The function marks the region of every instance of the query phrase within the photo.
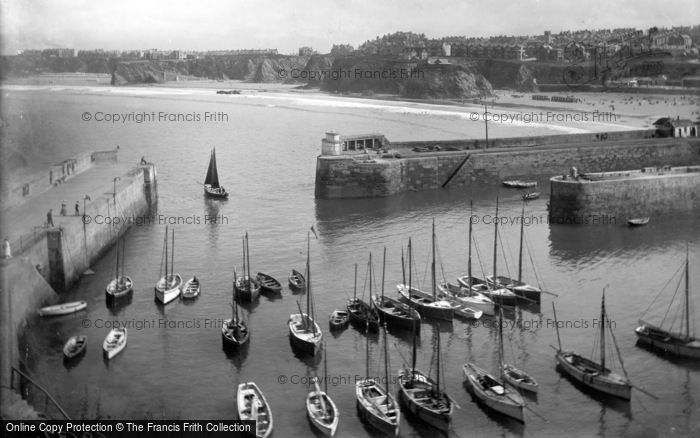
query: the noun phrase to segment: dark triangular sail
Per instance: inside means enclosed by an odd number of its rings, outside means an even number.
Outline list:
[[[213,188],[220,188],[219,182],[216,162],[215,149],[212,149],[211,156],[207,173],[204,184],[208,184]]]

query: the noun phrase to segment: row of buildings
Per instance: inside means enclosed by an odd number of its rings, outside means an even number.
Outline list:
[[[225,56],[248,55],[278,55],[277,49],[253,49],[231,50],[205,51],[161,50],[157,49],[139,50],[107,50],[101,49],[76,51],[74,48],[53,48],[40,50],[32,49],[25,49],[18,54],[25,57],[46,58],[71,58],[75,57],[84,58],[91,58],[95,57],[108,58],[116,58],[150,60],[176,60],[197,59],[206,56]]]

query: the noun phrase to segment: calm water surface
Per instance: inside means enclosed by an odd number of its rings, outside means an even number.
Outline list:
[[[499,197],[502,217],[518,218],[521,207],[519,193],[497,188],[458,188],[378,199],[321,201],[313,199],[315,162],[324,132],[337,129],[341,134],[383,132],[390,140],[480,138],[482,125],[469,122],[457,108],[288,94],[217,96],[212,90],[124,89],[66,87],[30,89],[4,88],[4,118],[14,138],[33,144],[49,163],[79,152],[120,147],[120,160],[136,162],[142,155],[158,165],[158,214],[171,220],[220,216],[219,224],[176,225],[175,269],[187,278],[196,273],[202,282],[202,295],[192,303],[176,301],[163,308],[154,302],[153,286],[160,274],[164,225],[156,223],[132,227],[126,235],[126,271],[137,284],[131,302],[116,309],[106,307],[103,290],[114,270],[112,251],[92,267],[96,274],[82,278],[64,300],[88,300],[88,311],[71,316],[30,321],[25,352],[33,373],[75,418],[130,418],[235,419],[235,393],[238,382],[254,380],[264,391],[273,409],[276,436],[310,436],[311,428],[305,418],[306,378],[322,372],[322,362],[296,356],[290,347],[286,321],[304,298],[284,288],[281,298],[264,297],[244,311],[252,332],[250,348],[239,358],[222,352],[219,320],[229,317],[233,268],[242,266],[241,235],[249,232],[252,272],[267,272],[285,284],[291,268],[304,269],[307,230],[313,223],[319,237],[311,240],[311,261],[317,315],[324,332],[328,357],[329,392],[342,412],[338,437],[375,435],[356,418],[354,380],[365,373],[365,337],[351,327],[338,335],[327,332],[326,316],[353,294],[353,265],[358,264],[358,294],[369,295],[366,276],[368,255],[373,254],[376,284],[381,281],[381,253],[387,247],[385,292],[393,296],[401,279],[401,250],[412,236],[414,251],[414,282],[429,288],[430,224],[435,219],[438,244],[438,276],[452,280],[466,269],[469,201],[480,221],[475,227],[474,271],[492,270],[494,198]],[[558,317],[569,325],[560,331],[563,345],[587,355],[592,353],[602,290],[607,287],[606,303],[626,367],[633,382],[660,397],[658,401],[637,392],[628,404],[583,392],[555,371],[552,345],[557,344],[549,296],[540,308],[507,313],[505,357],[531,373],[540,383],[539,397],[529,399],[524,426],[480,410],[462,385],[461,365],[469,359],[494,370],[497,364],[496,329],[492,320],[424,326],[419,345],[418,368],[433,371],[433,337],[440,330],[444,378],[448,393],[458,404],[450,436],[563,436],[615,436],[655,431],[662,436],[687,436],[700,434],[700,366],[664,358],[635,346],[634,325],[685,258],[686,243],[690,244],[691,286],[699,293],[700,223],[697,213],[656,218],[646,228],[630,229],[623,225],[576,227],[546,224],[546,195],[526,205],[526,214],[534,222],[526,228],[525,278],[555,292]],[[85,111],[112,113],[166,112],[183,114],[226,113],[229,122],[134,123],[83,122],[80,115]],[[220,178],[232,195],[227,202],[204,200],[201,187],[211,147],[216,147]],[[109,363],[102,360],[101,344],[110,324],[132,323],[127,349]],[[519,225],[501,226],[499,272],[516,275]],[[75,364],[64,365],[61,350],[67,337],[80,333],[88,335],[87,355]],[[389,333],[392,374],[410,357],[410,338],[404,333]],[[370,373],[383,376],[382,348],[376,336],[370,338]],[[401,436],[435,436],[436,431],[403,417]],[[533,126],[496,126],[489,130],[494,137],[532,134]],[[556,133],[563,127],[539,127],[537,132]]]

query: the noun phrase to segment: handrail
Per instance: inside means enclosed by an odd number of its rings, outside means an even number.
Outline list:
[[[14,372],[20,375],[46,395],[46,396],[55,406],[59,410],[66,420],[70,420],[69,416],[66,412],[52,396],[49,392],[27,375],[13,366],[11,369],[12,373],[11,380],[11,386],[15,387],[14,386]]]

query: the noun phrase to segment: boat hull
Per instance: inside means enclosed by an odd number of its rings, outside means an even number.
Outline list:
[[[484,405],[497,412],[524,423],[524,414],[523,412],[524,404],[521,397],[517,392],[513,392],[502,386],[498,387],[504,391],[500,394],[493,390],[484,388],[481,382],[486,378],[492,380],[496,380],[484,370],[472,364],[468,364],[464,364],[462,368],[464,381],[472,394]]]
[[[133,292],[133,283],[132,278],[127,276],[123,276],[118,279],[113,279],[108,284],[105,289],[106,299],[118,299],[126,296]]]
[[[418,333],[421,325],[421,317],[419,313],[408,305],[392,298],[386,297],[376,297],[375,304],[381,322],[386,323],[387,327],[391,329],[413,330],[414,325]]]
[[[255,421],[256,425],[256,437],[263,438],[269,437],[273,429],[273,419],[271,410],[262,392],[254,382],[239,383],[237,394],[237,408],[239,420],[246,420]]]
[[[608,370],[601,374],[595,368],[599,369],[599,365],[573,352],[558,352],[556,356],[556,360],[559,367],[566,375],[585,386],[591,389],[601,393],[613,396],[629,401],[631,397],[631,386],[627,380],[620,376]]]
[[[255,280],[246,280],[240,277],[234,282],[234,291],[237,299],[244,302],[251,302],[255,301],[259,298],[260,292],[260,287]]]
[[[158,301],[163,304],[168,304],[177,298],[181,294],[182,279],[179,274],[174,274],[168,282],[164,276],[159,280],[155,287],[155,296]]]
[[[317,323],[315,322],[305,314],[291,314],[288,323],[290,335],[290,340],[293,348],[301,352],[312,355],[316,355],[320,349],[322,334],[321,330]],[[307,330],[304,321],[308,319],[315,327],[315,330]]]
[[[349,323],[349,316],[348,312],[340,310],[334,310],[329,317],[329,325],[332,330],[339,330],[347,327]]]
[[[535,393],[537,393],[539,388],[537,381],[523,371],[518,369],[511,365],[503,365],[504,379],[512,386],[516,388]]]
[[[204,190],[205,195],[210,198],[219,199],[227,199],[229,195],[229,193],[225,191],[221,191],[208,185],[205,185]]]
[[[277,280],[270,276],[262,273],[258,273],[256,278],[257,282],[260,286],[261,292],[281,293],[281,284]]]
[[[237,327],[231,327],[232,319],[227,319],[223,321],[222,332],[222,341],[225,348],[229,348],[234,350],[238,350],[248,345],[250,334],[248,328],[244,324],[239,322]]]
[[[44,307],[38,310],[38,314],[41,316],[59,316],[74,313],[84,309],[88,306],[86,301],[77,301]]]
[[[103,350],[104,354],[107,359],[111,359],[121,352],[125,348],[127,341],[127,329],[112,329],[109,333],[105,339],[103,343]]]
[[[325,436],[333,437],[337,429],[339,418],[337,407],[330,397],[323,391],[316,390],[309,393],[306,400],[307,414],[309,420],[314,427]],[[326,412],[322,411],[325,404]]]
[[[87,341],[86,336],[73,336],[68,340],[64,346],[63,351],[64,355],[67,359],[71,359],[76,357],[80,355],[86,351]]]
[[[201,286],[199,282],[192,278],[185,283],[182,289],[181,295],[183,299],[193,299],[199,296],[201,290]]]
[[[403,369],[399,371],[399,399],[401,404],[414,416],[440,430],[447,432],[450,426],[453,409],[452,403],[445,397],[436,404],[429,400],[424,395],[434,392],[435,383],[423,373],[416,369],[413,380],[411,377],[412,370],[408,369]]]
[[[453,321],[454,315],[454,310],[455,306],[445,300],[434,300],[432,295],[415,288],[411,288],[410,294],[406,285],[397,285],[400,295],[400,301],[413,307],[420,314],[421,318],[429,318],[448,321]]]
[[[304,276],[296,270],[292,270],[292,273],[288,276],[288,281],[290,289],[295,292],[301,292],[306,289],[305,280]]]
[[[635,329],[638,340],[642,343],[676,356],[690,358],[700,358],[700,342],[696,339],[684,340],[671,336],[665,335],[660,332],[656,332],[642,325]]]
[[[358,298],[348,299],[347,310],[350,322],[356,327],[361,330],[366,330],[368,327],[371,332],[378,332],[379,328],[379,318],[376,311],[370,307],[371,306]]]
[[[400,420],[400,411],[396,403],[391,394],[387,394],[385,389],[374,380],[365,378],[356,382],[356,405],[359,417],[363,421],[387,435],[392,436],[398,436]]]
[[[484,315],[491,316],[495,316],[495,304],[491,299],[480,293],[474,291],[468,292],[468,286],[463,285],[460,280],[459,285],[460,286],[449,283],[439,285],[438,287],[444,297],[453,298],[459,304],[477,310],[482,311]]]

